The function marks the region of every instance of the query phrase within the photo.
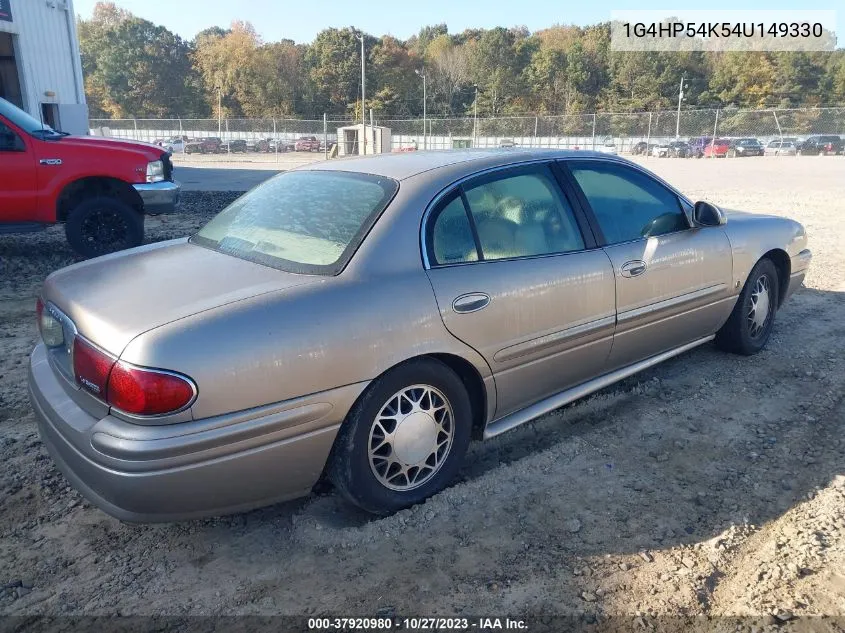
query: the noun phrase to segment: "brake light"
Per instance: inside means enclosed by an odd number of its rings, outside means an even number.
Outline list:
[[[136,415],[160,415],[177,411],[183,409],[192,403],[196,395],[196,389],[193,382],[188,378],[172,372],[142,368],[120,361],[112,367],[108,383],[108,403],[121,411]]]
[[[73,362],[75,378],[80,386],[121,412],[134,415],[149,416],[168,414],[184,409],[192,403],[197,393],[195,385],[189,378],[173,372],[139,367],[118,359],[98,348],[78,335],[73,343]]]
[[[89,343],[83,338],[76,336],[73,343],[73,360],[74,374],[77,382],[84,389],[105,400],[110,373],[117,359]]]
[[[43,313],[44,306],[43,301],[39,295],[36,301],[36,307],[37,323],[40,329],[41,318]]]

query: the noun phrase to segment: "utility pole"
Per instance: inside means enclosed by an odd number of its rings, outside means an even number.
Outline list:
[[[218,137],[219,139],[222,131],[222,90],[219,84],[217,87],[218,97]]]
[[[426,131],[427,119],[426,104],[427,100],[426,95],[426,78],[425,71],[415,70],[416,74],[422,77],[423,81],[423,135],[424,149],[427,149],[427,140]]]
[[[366,100],[365,62],[365,37],[363,32],[356,33],[356,37],[361,41],[361,69],[362,74],[361,83],[361,93],[362,97],[361,106],[363,140],[363,154],[367,154],[367,137],[366,114]]]
[[[684,96],[684,88],[689,86],[684,84],[685,80],[685,74],[683,74],[680,82],[679,89],[679,93],[677,110],[676,127],[676,141],[679,137],[679,130],[680,118],[681,106]]]
[[[475,148],[477,144],[477,109],[478,91],[478,87],[476,83],[475,87],[474,112],[473,139],[473,148]]]

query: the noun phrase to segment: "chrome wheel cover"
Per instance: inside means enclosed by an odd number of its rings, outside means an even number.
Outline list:
[[[764,330],[770,319],[772,311],[769,276],[764,274],[759,277],[755,283],[754,288],[749,298],[746,321],[750,338],[758,338]]]
[[[368,441],[368,454],[371,470],[380,483],[391,490],[402,491],[412,490],[428,482],[439,470],[449,454],[454,439],[454,418],[451,405],[441,391],[431,386],[418,384],[404,388],[391,396],[382,407],[371,425]]]

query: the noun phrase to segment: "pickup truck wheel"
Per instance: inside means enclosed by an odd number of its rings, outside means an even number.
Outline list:
[[[65,227],[67,239],[72,248],[85,257],[94,257],[140,245],[144,236],[143,216],[121,200],[104,196],[97,196],[82,200],[68,214]]]

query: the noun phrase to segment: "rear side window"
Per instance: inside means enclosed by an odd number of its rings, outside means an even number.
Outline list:
[[[677,196],[661,184],[642,172],[622,165],[593,161],[585,162],[574,161],[566,163],[589,203],[608,244],[630,241],[687,229],[689,226]]]
[[[583,250],[585,245],[571,208],[559,192],[551,174],[545,169],[539,169],[533,172],[498,179],[466,189],[466,197],[477,231],[481,251],[485,260],[532,256]]]
[[[398,188],[396,181],[388,178],[352,172],[310,170],[287,172],[271,179],[239,198],[215,217],[191,238],[192,242],[227,254],[291,272],[309,274],[337,274],[345,265]]]
[[[470,222],[460,195],[453,194],[450,201],[445,204],[434,222],[431,238],[432,249],[436,263],[443,265],[474,261],[478,261],[478,253]]]

